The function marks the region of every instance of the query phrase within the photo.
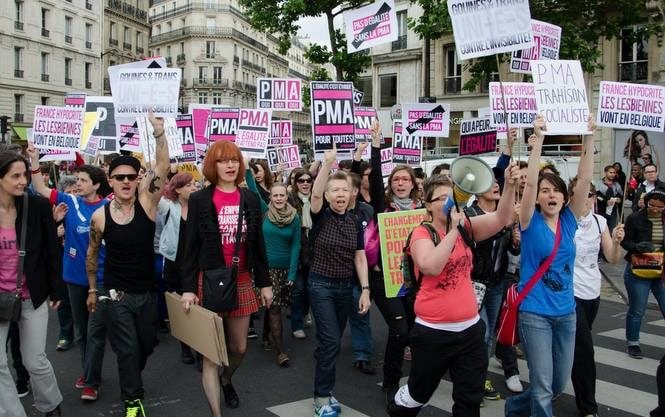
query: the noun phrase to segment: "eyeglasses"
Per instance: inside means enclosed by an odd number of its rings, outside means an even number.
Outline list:
[[[410,183],[412,181],[410,177],[399,177],[395,176],[397,177],[393,177],[391,181],[395,183],[402,182],[406,183]]]
[[[645,169],[644,173],[647,174],[654,174],[658,172],[656,170],[652,170],[646,171]]]
[[[647,207],[651,209],[660,211],[665,210],[665,205],[655,205],[650,202],[650,203],[647,204]]]
[[[299,179],[295,181],[300,184],[307,183],[311,183],[312,181],[312,179],[310,178],[299,178]]]
[[[432,203],[440,201],[445,202],[448,198],[448,194],[444,194],[438,197],[434,198],[433,198],[427,202]]]
[[[236,165],[234,164],[238,164],[241,162],[237,159],[218,159],[217,161],[218,163],[227,164],[231,164]]]
[[[131,182],[135,181],[138,177],[138,174],[116,174],[111,176],[111,178],[118,181],[123,182],[124,182],[126,178],[128,180]]]

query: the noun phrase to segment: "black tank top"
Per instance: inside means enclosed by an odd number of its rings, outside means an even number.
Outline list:
[[[149,219],[137,198],[134,204],[134,217],[131,222],[125,225],[120,225],[113,220],[110,211],[110,204],[105,205],[105,224],[103,238],[105,243],[106,255],[104,266],[104,288],[120,290],[129,293],[138,293],[155,290],[155,264],[153,243],[155,231],[155,222]]]

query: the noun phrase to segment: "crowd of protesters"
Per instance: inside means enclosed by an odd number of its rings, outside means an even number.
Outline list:
[[[601,281],[599,262],[619,263],[625,248],[625,281],[629,303],[626,321],[626,352],[633,359],[642,359],[639,336],[649,294],[653,293],[665,318],[665,281],[640,275],[633,255],[663,254],[665,183],[658,179],[658,166],[650,161],[641,166],[635,157],[627,175],[618,163],[604,167],[601,179],[593,181],[593,134],[585,136],[577,174],[567,185],[552,165],[541,166],[541,152],[546,125],[542,117],[536,117],[528,162],[510,161],[516,130],[511,130],[493,172],[495,180],[490,189],[473,197],[465,207],[450,204],[456,184],[448,164],[437,166],[428,177],[421,169],[398,164],[384,181],[382,174],[380,124],[372,124],[372,142],[359,144],[352,161],[338,161],[336,148],[326,151],[322,161],[285,173],[271,172],[265,160],[246,160],[234,142],[220,141],[211,145],[202,163],[202,182],[170,165],[163,120],[150,115],[156,141],[155,160],[147,171],[136,157],[122,154],[98,164],[77,164],[73,174],[51,182],[53,170],[44,167],[34,146],[0,150],[0,292],[21,291],[22,309],[18,322],[0,321],[0,339],[10,347],[0,350],[0,416],[26,416],[20,398],[32,391],[36,409],[48,416],[61,416],[63,395],[45,351],[49,307],[58,310],[57,350],[67,350],[77,343],[81,356],[80,377],[74,382],[82,401],[97,401],[107,337],[117,360],[120,393],[127,416],[145,416],[144,393],[142,374],[156,345],[159,328],[165,328],[164,290],[179,293],[184,312],[205,300],[205,274],[234,265],[235,307],[218,312],[224,321],[228,361],[221,371],[215,362],[181,342],[181,362],[199,365],[202,387],[213,417],[222,416],[222,399],[227,408],[242,407],[233,379],[255,334],[254,321],[262,320],[261,347],[274,353],[276,366],[285,367],[298,359],[287,356],[285,334],[299,344],[314,321],[316,343],[313,388],[315,417],[338,417],[343,407],[334,396],[337,359],[348,320],[350,326],[354,367],[364,374],[377,373],[369,313],[373,304],[384,319],[388,335],[382,361],[382,384],[388,416],[415,416],[427,404],[446,372],[450,372],[454,416],[479,416],[484,401],[501,398],[488,374],[489,357],[498,357],[510,395],[505,404],[505,416],[553,416],[552,403],[572,378],[578,412],[585,417],[599,414],[595,396],[596,371],[591,329],[599,308]],[[408,211],[425,208],[427,219],[412,231],[405,252],[411,257],[420,286],[397,297],[387,297],[377,224],[379,213]],[[551,252],[553,262],[519,307],[518,334],[528,365],[529,387],[522,386],[517,362],[518,348],[495,342],[499,310],[509,284],[516,282],[520,291]],[[662,360],[658,375],[659,405],[650,415],[665,416]],[[411,361],[407,384],[400,386],[405,360]],[[622,221],[624,205],[632,205],[632,213]],[[290,313],[289,331],[284,332],[284,315]],[[11,355],[16,378],[10,373],[7,349]],[[369,162],[361,159],[369,146]],[[596,131],[591,118],[588,131]]]

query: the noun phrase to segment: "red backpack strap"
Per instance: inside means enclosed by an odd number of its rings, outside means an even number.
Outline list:
[[[545,261],[541,264],[532,277],[526,284],[523,289],[519,293],[518,297],[516,300],[516,304],[519,305],[528,294],[530,291],[540,279],[551,265],[555,256],[557,254],[561,238],[561,230],[560,219],[557,219],[557,227],[555,237],[554,245],[551,253]]]

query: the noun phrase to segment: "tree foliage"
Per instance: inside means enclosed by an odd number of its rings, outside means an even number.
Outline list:
[[[621,38],[623,28],[634,25],[639,25],[637,30],[629,35],[632,42],[661,30],[660,24],[648,22],[645,0],[530,0],[531,18],[557,25],[562,28],[562,37],[559,58],[580,60],[583,70],[591,72],[602,67],[599,43],[602,38]],[[424,11],[423,16],[417,19],[410,19],[409,26],[422,38],[435,39],[452,32],[452,26],[448,12],[446,0],[411,0],[411,2],[420,5]],[[483,79],[493,72],[497,71],[496,59],[494,55],[465,62],[465,68],[471,73],[471,79],[462,87],[467,90],[474,90]],[[508,53],[499,57],[502,62],[510,57]]]
[[[312,63],[320,65],[331,63],[335,68],[335,79],[353,81],[363,69],[371,63],[371,58],[365,54],[359,53],[349,54],[346,47],[346,41],[344,33],[334,28],[334,18],[347,10],[359,7],[371,2],[364,0],[352,0],[348,1],[334,0],[238,0],[251,24],[255,29],[272,34],[278,38],[279,44],[279,52],[284,55],[291,46],[293,40],[300,28],[297,23],[300,18],[324,15],[327,20],[327,31],[329,36],[331,47],[312,44],[308,49],[306,56]]]

